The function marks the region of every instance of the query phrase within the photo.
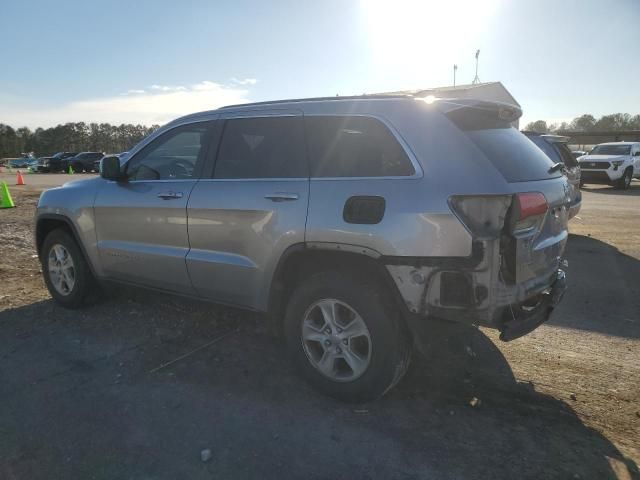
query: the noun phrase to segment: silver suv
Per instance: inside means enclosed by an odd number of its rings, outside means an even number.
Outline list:
[[[420,331],[432,331],[437,322],[452,321],[497,328],[505,341],[527,334],[547,319],[565,290],[564,272],[559,268],[566,241],[570,192],[567,180],[546,155],[511,125],[522,113],[508,105],[470,100],[438,100],[399,95],[281,101],[233,106],[183,117],[161,128],[122,157],[104,157],[99,178],[70,183],[42,193],[36,213],[36,242],[47,286],[54,300],[71,309],[82,305],[103,281],[117,281],[261,311],[283,333],[293,363],[318,390],[347,401],[363,401],[379,397],[400,380],[408,365],[411,351]]]

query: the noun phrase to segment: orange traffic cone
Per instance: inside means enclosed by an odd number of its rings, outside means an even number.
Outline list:
[[[20,171],[18,171],[17,176],[17,181],[16,185],[21,186],[21,185],[25,185],[24,179]]]

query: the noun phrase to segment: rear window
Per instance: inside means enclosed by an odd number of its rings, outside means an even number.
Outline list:
[[[308,143],[311,172],[311,177],[377,177],[410,176],[416,172],[405,151],[387,127],[379,120],[371,117],[355,116],[306,116],[305,120]]]

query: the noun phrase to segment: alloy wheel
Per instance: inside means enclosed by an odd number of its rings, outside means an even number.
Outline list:
[[[76,277],[75,265],[69,252],[62,244],[54,244],[49,251],[48,258],[48,272],[51,283],[57,292],[64,296],[70,295],[75,285]]]
[[[301,331],[301,339],[304,350],[311,364],[322,374],[331,380],[341,382],[347,382],[355,380],[365,373],[370,364],[372,347],[370,334],[366,324],[360,315],[350,305],[335,299],[322,299],[311,305],[305,313]]]

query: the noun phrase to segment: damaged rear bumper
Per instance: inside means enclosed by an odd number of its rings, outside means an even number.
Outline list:
[[[566,281],[566,275],[564,271],[560,269],[556,273],[556,279],[548,290],[542,293],[537,300],[537,304],[525,309],[522,306],[514,311],[511,307],[505,314],[507,319],[502,324],[500,330],[501,331],[500,338],[503,341],[510,341],[521,337],[529,333],[548,320],[554,308],[561,300],[567,288]]]
[[[438,259],[415,261],[410,265],[399,262],[386,265],[411,316],[410,327],[422,328],[426,319],[436,319],[483,326],[500,330],[502,340],[509,341],[529,333],[547,320],[553,309],[560,301],[566,289],[566,274],[560,267],[560,256],[549,258],[549,269],[521,282],[505,282],[499,266],[500,251],[495,242],[478,242],[472,256],[458,259]],[[560,242],[555,256],[561,254],[564,242]]]

